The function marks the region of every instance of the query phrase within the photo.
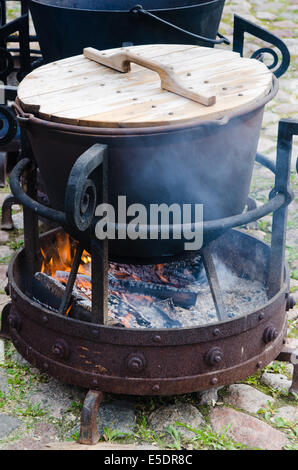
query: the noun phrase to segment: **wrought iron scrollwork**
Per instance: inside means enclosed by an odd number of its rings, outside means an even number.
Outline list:
[[[73,166],[69,176],[65,196],[65,209],[67,222],[70,227],[81,232],[87,230],[90,226],[94,217],[94,214],[99,195],[100,181],[100,176],[91,178],[93,174],[101,168],[102,172],[102,179],[105,179],[106,159],[107,145],[95,144],[80,156]]]
[[[264,56],[266,54],[268,54],[272,56],[273,57],[273,61],[272,64],[266,66],[271,70],[274,69],[276,67],[279,61],[278,55],[277,54],[273,49],[267,48],[260,48],[251,55],[251,58],[254,58],[263,62]]]
[[[285,43],[279,38],[270,32],[259,26],[237,15],[234,15],[233,47],[233,51],[239,53],[243,57],[244,41],[244,35],[246,32],[270,44],[278,49],[281,54],[281,62],[278,67],[279,57],[275,50],[274,50],[269,47],[264,47],[259,49],[252,54],[251,58],[255,58],[261,60],[263,60],[265,54],[270,54],[273,58],[273,62],[267,67],[271,70],[273,70],[276,77],[282,76],[288,68],[290,63],[290,53]]]
[[[3,145],[8,143],[12,141],[16,135],[17,131],[17,123],[16,119],[14,115],[8,106],[4,105],[0,105],[0,145]]]

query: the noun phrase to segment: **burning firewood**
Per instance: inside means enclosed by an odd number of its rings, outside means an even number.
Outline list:
[[[166,327],[182,326],[176,318],[172,318],[161,305],[156,304],[150,307],[150,314],[147,320],[144,314],[144,307],[139,309],[132,305],[124,294],[120,292],[115,293],[111,292],[109,295],[108,326],[120,326],[130,328],[142,327],[145,328],[151,328],[155,326]],[[61,282],[67,282],[69,273],[61,273],[57,280],[43,273],[36,273],[33,282],[33,297],[48,308],[58,311],[65,291],[65,286]],[[71,300],[71,307],[69,310],[69,316],[84,321],[91,322],[91,288],[88,295],[86,289],[78,284],[74,288]],[[83,285],[87,283],[88,276],[80,275],[84,282]]]
[[[109,288],[114,291],[125,292],[129,292],[153,297],[157,299],[170,299],[177,305],[186,308],[195,305],[197,298],[197,294],[191,291],[184,289],[179,289],[170,285],[157,284],[153,283],[138,281],[131,279],[117,279],[116,277],[109,273]],[[78,283],[82,285],[83,290],[86,285],[91,287],[91,279],[89,276],[78,274],[77,277]],[[54,277],[60,281],[68,282],[69,272],[57,271]]]
[[[65,287],[62,283],[47,275],[45,273],[37,272],[34,276],[32,286],[33,298],[46,307],[52,309],[50,310],[58,311],[65,292]],[[75,288],[74,289],[72,295],[70,309],[69,307],[68,315],[76,319],[88,322],[91,322],[91,300],[84,296]],[[108,317],[108,325],[113,326],[123,326],[115,317]]]
[[[114,289],[149,295],[158,299],[171,299],[173,302],[175,304],[186,308],[195,305],[197,298],[197,294],[191,291],[184,289],[179,289],[173,286],[169,285],[159,284],[137,281],[130,279],[117,279],[114,275],[109,274],[109,286]]]
[[[196,281],[202,270],[202,265],[201,258],[198,256],[190,260],[182,260],[170,263],[151,265],[134,265],[113,263],[109,263],[109,272],[117,278],[120,279],[132,279],[146,283],[165,284],[173,286],[180,289],[187,288],[187,286]]]
[[[116,279],[114,283],[110,283],[115,279],[109,275],[109,284],[110,289],[109,302],[109,309],[116,304],[119,307],[116,315],[120,322],[122,317],[126,318],[128,315],[132,314],[138,326],[142,326],[148,328],[152,327],[152,321],[157,321],[160,327],[177,327],[182,326],[178,318],[171,318],[166,310],[162,308],[162,304],[155,303],[156,298],[158,299],[157,295],[154,295],[155,298],[150,298],[149,302],[145,302],[140,301],[138,307],[131,304],[127,298],[135,290],[133,289],[129,292],[125,285],[122,285],[123,280],[119,281]],[[76,288],[84,296],[91,298],[91,279],[88,275],[77,275]],[[67,283],[69,276],[68,272],[57,271],[55,277],[58,281]],[[141,290],[138,297],[143,300],[146,294]],[[145,318],[143,313],[145,311],[150,316]],[[151,294],[159,291],[154,290],[149,292]],[[126,326],[127,320],[122,323]],[[169,298],[169,292],[166,298]],[[158,297],[162,299],[166,297]],[[146,304],[148,304],[148,308],[146,308]],[[176,293],[176,288],[173,292]],[[167,291],[172,293],[172,290]],[[112,308],[112,312],[115,313],[115,312]]]

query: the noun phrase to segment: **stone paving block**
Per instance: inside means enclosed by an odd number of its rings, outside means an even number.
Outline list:
[[[227,434],[237,442],[241,443],[251,448],[258,448],[266,450],[282,450],[288,443],[288,438],[280,431],[275,429],[266,423],[256,418],[230,408],[216,408],[211,412],[210,419],[211,425],[214,431],[221,432],[228,428]]]
[[[195,435],[190,431],[180,426],[175,426],[175,422],[179,422],[187,425],[194,429],[199,428],[207,424],[206,423],[202,415],[196,407],[188,403],[177,403],[179,404],[170,405],[161,407],[153,411],[150,415],[148,421],[148,427],[159,434],[164,433],[166,427],[171,426],[175,427],[183,436],[187,438],[191,438]]]
[[[239,408],[246,411],[250,413],[257,413],[259,409],[267,406],[267,402],[274,403],[274,399],[273,398],[246,384],[234,384],[229,387],[227,397],[226,395],[223,402],[228,403],[235,407]]]
[[[291,386],[291,381],[285,375],[266,372],[265,371],[262,375],[261,380],[262,383],[274,389],[279,390],[289,390]]]
[[[19,427],[21,426],[21,421],[17,418],[11,415],[4,413],[0,413],[0,439],[2,439],[6,437]]]
[[[49,378],[49,381],[45,383],[40,383],[29,393],[27,397],[31,404],[35,405],[39,404],[41,408],[47,412],[51,417],[60,418],[64,415],[65,411],[71,408],[74,401],[82,401],[85,397],[86,391],[80,388],[63,383],[53,378]]]
[[[23,213],[21,212],[17,212],[19,213],[13,214],[12,218],[13,220],[13,224],[15,229],[19,229],[19,230],[24,228],[23,215]]]
[[[135,426],[136,415],[135,408],[133,403],[126,400],[116,400],[111,403],[103,403],[99,408],[99,433],[102,435],[104,432],[104,427],[115,430],[122,434],[132,434],[134,430]]]
[[[284,406],[279,409],[276,413],[272,419],[274,420],[274,418],[282,418],[287,421],[294,424],[298,424],[298,407],[292,406],[288,405],[290,406]]]
[[[57,431],[53,425],[45,422],[41,422],[36,425],[30,435],[17,440],[8,445],[5,449],[8,450],[40,450],[45,448],[50,445],[59,445]]]
[[[8,376],[5,370],[1,368],[0,369],[0,392],[4,393],[5,395],[7,394],[9,389],[8,380]]]
[[[13,249],[12,251],[8,246],[4,245],[0,245],[0,260],[3,259],[10,257],[13,253]]]
[[[3,291],[7,284],[8,280],[7,275],[8,265],[6,264],[0,264],[0,290],[2,290]]]
[[[0,231],[0,243],[5,243],[9,241],[9,233],[7,231],[1,230]]]

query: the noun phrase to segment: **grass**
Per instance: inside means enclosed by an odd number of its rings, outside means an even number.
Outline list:
[[[237,442],[228,436],[228,428],[224,429],[220,433],[214,432],[209,424],[207,424],[201,428],[193,428],[183,423],[179,422],[173,423],[176,425],[170,425],[165,428],[163,432],[158,433],[150,429],[147,424],[147,420],[145,416],[142,416],[137,425],[134,435],[139,442],[146,442],[157,446],[162,449],[166,449],[179,450],[183,449],[206,450],[235,450],[244,449],[247,447]],[[184,429],[188,431],[187,436],[181,431]]]

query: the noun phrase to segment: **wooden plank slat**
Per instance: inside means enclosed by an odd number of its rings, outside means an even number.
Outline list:
[[[253,59],[240,58],[239,54],[228,50],[182,45],[149,45],[109,50],[105,51],[107,56],[123,50],[129,50],[147,60],[151,59],[163,66],[171,67],[182,85],[195,93],[216,95],[216,103],[208,107],[172,93],[161,89],[159,75],[152,70],[133,64],[129,73],[122,73],[87,59],[81,55],[59,61],[40,67],[25,77],[18,89],[18,97],[25,111],[34,113],[44,119],[63,123],[100,127],[122,127],[153,126],[187,121],[197,119],[213,119],[250,104],[256,103],[270,91],[272,84],[272,74],[264,64]]]

